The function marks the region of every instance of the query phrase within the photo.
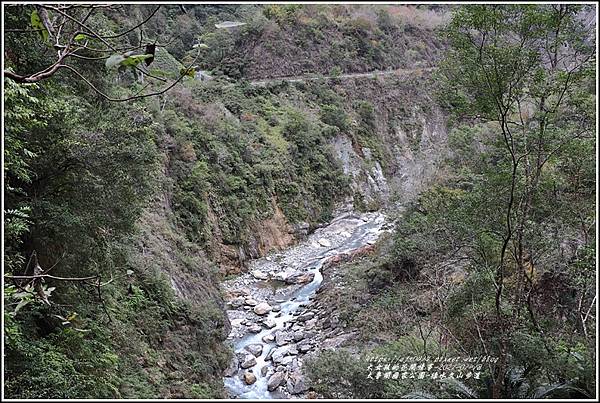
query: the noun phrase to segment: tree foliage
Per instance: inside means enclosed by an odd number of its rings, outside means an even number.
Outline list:
[[[130,6],[106,5],[13,5],[8,9],[7,48],[7,68],[2,74],[18,83],[36,83],[50,78],[60,71],[68,71],[75,79],[84,83],[98,95],[110,101],[121,102],[162,94],[172,88],[185,77],[194,76],[197,61],[206,48],[198,47],[186,67],[178,71],[167,73],[150,67],[154,61],[157,48],[169,47],[169,43],[160,43],[157,30],[149,29],[149,21],[157,15],[161,9],[161,4],[155,7],[138,22],[132,22],[128,15],[123,21],[116,18],[122,13],[127,14],[135,9]],[[102,61],[107,70],[118,68],[120,73],[129,68],[136,79],[146,77],[151,81],[141,90],[122,97],[116,97],[103,91],[94,78],[102,69]],[[31,47],[21,46],[29,43]],[[164,36],[161,40],[170,40]],[[169,83],[168,77],[174,77]],[[163,87],[157,89],[156,84]],[[56,51],[56,57],[51,56]]]
[[[431,258],[440,267],[467,262],[467,280],[448,300],[447,320],[463,340],[475,348],[494,352],[501,359],[490,382],[492,398],[507,395],[505,375],[512,365],[524,366],[530,379],[544,376],[551,382],[569,381],[584,390],[593,391],[596,386],[587,371],[570,373],[569,356],[580,345],[586,361],[592,358],[594,340],[585,311],[595,303],[594,266],[591,260],[580,261],[596,243],[590,231],[595,222],[593,163],[595,98],[593,92],[595,53],[593,34],[588,31],[580,7],[568,5],[472,5],[457,9],[446,32],[451,49],[440,69],[441,98],[456,117],[455,128],[451,134],[453,175],[446,183],[425,193],[418,206],[401,225],[398,241],[402,252],[424,263]],[[465,321],[475,320],[475,327],[463,327]]]

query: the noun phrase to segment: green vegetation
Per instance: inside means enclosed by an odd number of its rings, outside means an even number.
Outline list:
[[[16,399],[121,398],[225,398],[221,373],[232,357],[224,342],[230,329],[218,283],[261,252],[261,227],[283,211],[282,226],[306,222],[312,228],[330,219],[337,204],[352,194],[356,210],[380,209],[380,199],[356,189],[341,168],[357,163],[355,180],[379,163],[394,193],[422,173],[420,168],[435,164],[436,180],[399,214],[394,234],[377,243],[374,253],[329,269],[336,283],[319,294],[332,315],[357,335],[348,347],[318,355],[306,365],[312,388],[326,398],[438,397],[442,398],[591,397],[595,392],[595,159],[595,47],[581,5],[467,5],[454,8],[450,23],[442,30],[447,13],[438,6],[296,5],[129,5],[88,9],[21,4],[5,8],[4,137],[4,298],[5,396]],[[393,382],[366,378],[366,359],[371,355],[491,355],[500,361],[482,372],[482,381],[450,382]],[[344,79],[344,73],[439,65],[434,83],[420,73]],[[252,85],[247,79],[310,74],[320,79]],[[430,131],[442,131],[449,117],[447,145]],[[244,25],[225,29],[214,26],[221,21],[242,21]],[[196,69],[209,71],[212,81],[195,80]],[[442,165],[430,155],[447,148]],[[56,31],[64,12],[73,17]],[[339,162],[337,153],[355,159]]]
[[[157,97],[136,100],[118,105],[101,99],[86,82],[67,80],[62,72],[37,84],[20,84],[5,78],[6,129],[5,136],[5,249],[6,275],[27,277],[49,270],[53,278],[5,279],[6,394],[14,398],[220,397],[223,393],[220,375],[230,356],[222,343],[228,327],[217,285],[222,273],[208,259],[217,256],[222,243],[252,250],[256,224],[273,216],[275,205],[281,208],[289,222],[307,221],[313,225],[330,219],[335,202],[348,195],[348,184],[327,142],[341,130],[350,128],[347,119],[336,120],[343,107],[339,100],[315,101],[311,94],[286,85],[257,89],[240,82],[230,87],[220,79],[208,85],[183,79],[183,85]],[[76,64],[79,71],[100,90],[115,98],[144,89],[138,77],[114,69],[101,62]],[[180,60],[160,46],[152,63],[153,73],[178,71],[190,54],[169,48]],[[34,71],[45,66],[45,60],[12,58],[8,66],[18,71]],[[118,32],[123,14],[99,14],[89,23],[98,28],[106,24]],[[12,33],[7,42],[12,49],[25,46],[37,47],[36,38]],[[8,17],[16,28],[28,23],[28,8],[19,6]],[[160,35],[160,27],[152,19],[146,33]],[[160,8],[154,18],[171,22],[164,9]]]
[[[167,359],[175,376],[206,383],[217,396],[221,388],[218,373],[228,360],[227,351],[219,344],[225,324],[218,300],[207,301],[201,306],[176,299],[158,261],[139,260],[136,224],[151,195],[162,188],[159,171],[161,154],[157,147],[158,124],[153,122],[143,104],[128,104],[123,108],[108,104],[92,105],[80,97],[63,95],[66,89],[58,84],[44,85],[44,91],[37,85],[18,86],[10,80],[5,80],[5,102],[10,111],[6,116],[6,243],[6,274],[32,274],[35,264],[57,277],[81,278],[99,276],[88,281],[18,281],[5,283],[6,395],[23,398],[91,398],[187,395],[186,386],[171,388],[172,379],[159,369]],[[175,357],[166,341],[173,344],[184,343],[188,354]],[[40,288],[45,291],[47,303],[38,296]],[[184,260],[192,257],[181,245]],[[170,257],[170,265],[177,265],[176,258]],[[208,270],[195,264],[196,270]],[[142,228],[152,222],[141,222]]]
[[[444,336],[448,355],[491,355],[498,358],[498,363],[481,375],[484,382],[429,383],[424,385],[391,382],[341,390],[330,385],[349,385],[366,370],[359,357],[340,351],[331,357],[323,355],[310,365],[317,389],[327,397],[359,397],[582,398],[595,396],[595,319],[587,314],[595,305],[595,193],[594,132],[595,100],[593,89],[595,63],[594,46],[576,14],[582,8],[570,6],[496,6],[474,5],[457,8],[446,32],[451,48],[439,72],[439,101],[446,105],[453,118],[446,169],[447,174],[417,199],[400,218],[394,238],[382,241],[375,256],[339,267],[337,283],[347,286],[334,292],[340,319],[360,332],[355,343],[374,342],[386,350],[397,340],[415,337],[423,343],[416,351],[426,355],[425,342]],[[344,362],[347,373],[327,371],[332,362]]]
[[[253,224],[273,216],[272,200],[276,200],[290,222],[306,221],[316,223],[329,219],[335,202],[346,193],[347,183],[326,142],[331,136],[331,128],[288,101],[288,97],[295,93],[291,87],[287,92],[282,89],[260,90],[240,85],[224,89],[217,85],[207,86],[193,86],[190,93],[178,96],[171,111],[162,115],[167,132],[173,134],[179,150],[171,164],[170,171],[176,182],[174,193],[173,207],[190,239],[203,244],[214,238],[215,224],[225,244],[246,245],[250,240]],[[218,223],[209,221],[209,208],[218,216]],[[192,98],[202,100],[203,107],[191,106]]]
[[[412,67],[416,64],[431,65],[438,59],[442,45],[435,33],[441,24],[439,16],[434,12],[418,8],[387,6],[375,7],[367,6],[273,4],[260,8],[240,8],[236,15],[248,23],[230,37],[207,26],[200,38],[211,47],[208,57],[202,62],[205,66],[217,64],[217,70],[235,78],[243,77],[258,78],[313,74],[337,76],[342,73],[361,72],[403,67]]]

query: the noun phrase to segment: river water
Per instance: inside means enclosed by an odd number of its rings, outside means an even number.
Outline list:
[[[288,330],[293,323],[295,328],[300,325],[297,321],[298,315],[306,311],[306,307],[314,297],[323,279],[321,268],[326,261],[334,256],[351,252],[364,246],[375,243],[381,234],[389,228],[384,215],[378,212],[358,213],[348,212],[338,216],[327,225],[310,234],[306,240],[292,247],[264,258],[258,259],[251,263],[249,272],[229,281],[225,288],[244,287],[245,292],[253,299],[278,306],[277,312],[273,311],[261,316],[255,314],[250,307],[242,306],[228,310],[228,314],[232,323],[232,332],[229,337],[234,351],[241,357],[249,354],[245,347],[255,344],[263,346],[262,351],[256,358],[256,364],[246,370],[240,368],[234,363],[235,374],[224,378],[225,387],[232,398],[261,399],[287,398],[292,397],[285,388],[285,380],[272,391],[268,390],[269,378],[277,371],[285,372],[287,379],[289,367],[275,365],[270,357],[266,360],[270,350],[280,347],[275,341],[265,342],[264,337]],[[272,280],[283,269],[297,273],[313,275],[312,281],[302,285],[294,284],[288,285]],[[245,382],[243,373],[250,370],[256,377],[256,381],[250,385]],[[258,272],[269,278],[256,279],[251,273]],[[257,333],[249,331],[248,323],[255,326],[254,332],[258,330],[257,323],[262,325]],[[302,353],[295,357],[301,361]],[[270,322],[268,327],[263,324]]]

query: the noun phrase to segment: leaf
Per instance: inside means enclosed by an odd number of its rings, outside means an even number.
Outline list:
[[[143,54],[139,55],[132,55],[127,57],[119,63],[123,66],[134,67],[141,63],[143,61],[147,59],[154,58],[154,55],[150,54]]]
[[[188,76],[192,78],[194,78],[195,77],[196,71],[194,67],[191,67],[187,69],[184,68],[180,69],[180,75],[184,76]]]
[[[28,292],[16,292],[18,293],[14,293],[12,296],[13,299],[19,299],[27,297],[32,295]]]
[[[475,399],[479,398],[476,392],[460,381],[454,378],[447,378],[439,381],[446,384],[451,388],[451,389],[460,394],[464,397],[471,399]]]
[[[118,55],[114,54],[116,55],[112,55],[106,60],[105,64],[107,68],[111,68],[115,67],[125,60],[125,57],[121,56],[123,55]]]
[[[83,34],[80,34],[76,35],[74,39],[75,41],[79,41],[84,39],[87,38],[87,35],[82,33]]]
[[[47,297],[51,296],[52,293],[55,289],[55,287],[50,287],[45,290],[44,289],[44,293]]]
[[[48,41],[49,35],[48,31],[45,26],[44,26],[38,13],[35,9],[31,14],[31,25],[33,29],[38,30],[39,33],[43,41],[46,42]]]
[[[112,68],[118,66],[135,67],[143,61],[147,59],[151,59],[155,56],[151,54],[125,55],[116,54],[111,56],[106,60],[105,64],[107,68]]]
[[[26,149],[23,149],[23,154],[30,158],[38,157],[37,156],[37,154]]]
[[[556,397],[557,391],[560,396],[568,395],[568,392],[577,392],[585,396],[589,396],[588,392],[584,390],[570,385],[565,383],[558,383],[554,384],[549,384],[543,385],[535,389],[532,399],[540,399]]]
[[[13,310],[13,314],[16,314],[19,310],[30,302],[30,300],[22,299],[17,305],[14,311]]]
[[[401,399],[436,399],[436,396],[433,395],[427,392],[415,391],[416,392],[411,392],[401,397]]]

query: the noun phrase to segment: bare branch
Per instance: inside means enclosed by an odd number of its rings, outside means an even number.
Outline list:
[[[187,74],[182,74],[172,83],[170,85],[159,91],[147,94],[137,95],[132,96],[125,98],[113,98],[109,96],[101,91],[84,76],[81,73],[71,66],[63,64],[57,68],[64,68],[71,71],[81,78],[88,85],[98,94],[108,101],[117,102],[122,102],[154,96],[160,95],[166,92],[172,88],[182,80]],[[184,72],[189,70],[195,63],[200,55],[200,50],[194,59],[184,70]]]
[[[31,279],[48,278],[56,280],[65,281],[83,281],[97,279],[100,277],[98,275],[94,276],[84,277],[60,277],[47,274],[33,275],[28,276],[26,275],[8,275],[8,274],[3,277],[11,279]]]
[[[103,38],[108,39],[112,39],[116,38],[121,37],[133,31],[146,23],[157,13],[161,6],[159,5],[154,10],[146,19],[135,26],[126,31],[119,34],[114,35],[110,36],[103,36]]]
[[[56,7],[47,5],[43,5],[42,7],[53,10],[57,12],[75,23],[89,32],[83,32],[89,36],[90,34],[98,39],[108,47],[114,51],[117,52],[113,45],[106,41],[102,36],[97,33],[83,22],[78,20],[72,16],[64,12]]]

